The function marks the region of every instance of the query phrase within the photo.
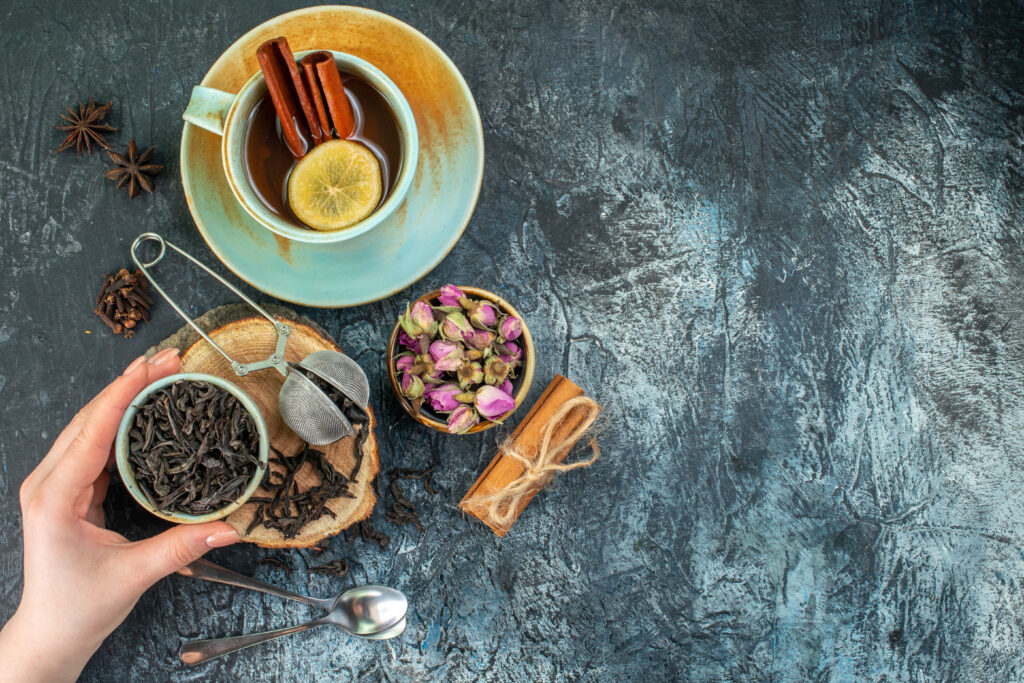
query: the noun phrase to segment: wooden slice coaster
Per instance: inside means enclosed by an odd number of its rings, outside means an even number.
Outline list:
[[[256,510],[256,504],[245,504],[225,520],[243,535],[241,540],[270,548],[308,547],[329,536],[334,535],[369,516],[377,499],[371,484],[379,469],[379,459],[373,429],[375,418],[370,410],[370,435],[365,442],[360,469],[349,489],[355,498],[334,498],[327,503],[334,516],[326,515],[304,527],[296,537],[286,540],[279,531],[260,525],[246,533]],[[241,378],[237,376],[226,359],[202,338],[187,347],[181,355],[181,371],[206,373],[224,378],[237,384],[256,402],[265,420],[272,445],[287,458],[299,453],[305,444],[284,423],[278,410],[278,395],[285,378],[275,369],[262,370]],[[244,363],[267,359],[275,351],[276,335],[269,321],[261,317],[245,317],[226,323],[207,333],[234,360]],[[340,350],[330,338],[306,324],[281,316],[291,327],[285,354],[287,362],[297,362],[316,350]],[[326,446],[317,446],[337,470],[348,476],[356,462],[355,438],[351,437]],[[301,488],[320,484],[319,476],[313,473],[311,465],[307,463],[295,478]],[[254,496],[270,495],[261,487]],[[270,469],[280,469],[279,465],[272,465]]]

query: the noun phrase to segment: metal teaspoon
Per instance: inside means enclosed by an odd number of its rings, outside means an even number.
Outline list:
[[[179,658],[184,664],[195,665],[217,657],[286,635],[303,631],[325,624],[338,626],[352,634],[376,640],[396,637],[404,631],[406,623],[404,613],[407,606],[406,597],[400,592],[383,586],[359,586],[340,595],[329,613],[318,619],[296,626],[270,631],[231,637],[193,641],[184,643],[179,650]],[[399,603],[404,617],[389,627],[380,628],[381,622],[390,619]]]

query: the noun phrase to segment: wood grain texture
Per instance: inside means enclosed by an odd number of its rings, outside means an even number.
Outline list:
[[[322,557],[305,550],[286,553],[292,575],[258,564],[266,553],[250,545],[211,552],[211,559],[253,576],[325,597],[352,583],[386,583],[410,595],[409,629],[389,643],[356,642],[324,628],[185,670],[174,657],[180,640],[283,627],[311,617],[304,606],[176,577],[157,583],[100,649],[81,677],[93,681],[668,681],[1012,681],[1024,679],[1024,505],[1024,304],[1024,7],[1008,3],[759,0],[406,2],[373,0],[368,4],[418,28],[445,50],[465,75],[483,118],[487,158],[479,205],[464,236],[435,272],[391,298],[355,309],[306,311],[368,372],[383,468],[436,466],[437,497],[404,485],[423,515],[424,533],[385,522],[388,492],[370,518],[393,537],[387,550],[335,536]],[[138,355],[181,325],[164,305],[131,341],[109,336],[90,311],[103,272],[127,265],[131,239],[151,228],[211,264],[215,261],[194,228],[179,184],[177,152],[188,94],[225,47],[258,23],[297,6],[273,0],[99,3],[10,1],[0,15],[0,400],[0,619],[15,611],[22,578],[17,489],[76,411]],[[391,397],[384,358],[388,335],[405,303],[448,282],[474,283],[513,302],[529,324],[538,352],[531,404],[556,372],[570,377],[607,409],[599,462],[534,499],[504,540],[454,508],[494,452],[498,430],[456,439],[417,426]],[[103,179],[104,156],[56,155],[58,111],[89,96],[113,101],[111,145],[156,145],[156,193],[129,201]],[[188,311],[199,312],[231,299],[207,277],[169,260],[158,273]],[[109,526],[135,539],[164,528],[114,487],[106,509]],[[331,559],[347,559],[353,571],[342,581],[304,571]]]
[[[265,547],[307,547],[337,533],[366,518],[372,510],[376,499],[372,484],[379,468],[375,438],[371,434],[364,446],[364,457],[349,489],[354,498],[334,498],[327,504],[333,514],[308,525],[294,538],[286,539],[278,532],[261,525],[247,533],[256,509],[256,504],[245,504],[224,520],[243,535],[242,540]],[[296,455],[306,444],[282,421],[277,401],[286,377],[275,370],[267,369],[238,377],[222,354],[200,338],[181,353],[181,371],[204,373],[224,378],[235,383],[254,400],[265,420],[272,447],[287,458]],[[210,338],[237,362],[246,363],[265,360],[274,354],[277,336],[270,322],[261,317],[246,317],[208,331]],[[309,326],[295,321],[287,321],[291,329],[285,349],[285,362],[296,363],[318,350],[339,350],[336,344]],[[356,464],[355,437],[350,437],[319,448],[337,470],[346,474],[352,472]],[[319,483],[319,476],[307,465],[294,477],[300,491]],[[270,495],[262,487],[254,495]],[[272,463],[270,471],[280,471],[281,467]],[[373,428],[372,411],[369,429]]]

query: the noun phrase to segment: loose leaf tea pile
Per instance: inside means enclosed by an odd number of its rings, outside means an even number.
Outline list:
[[[150,318],[149,310],[154,303],[148,292],[148,283],[141,271],[131,272],[123,268],[114,275],[105,274],[102,285],[96,297],[94,313],[116,334],[122,335],[126,338],[133,336],[136,327],[142,321],[148,322]]]
[[[272,495],[250,497],[249,502],[258,504],[253,518],[245,533],[249,534],[260,524],[268,528],[278,530],[285,539],[295,538],[305,525],[327,515],[334,518],[335,514],[328,506],[329,501],[338,497],[355,498],[349,490],[349,478],[337,470],[322,451],[307,446],[295,456],[287,457],[271,445],[274,455],[270,459],[271,463],[280,466],[281,470],[269,469],[261,487]],[[321,482],[301,491],[296,476],[308,464]]]
[[[193,514],[203,514],[219,510],[238,498],[261,466],[258,458],[260,437],[253,418],[233,394],[206,382],[182,380],[154,392],[136,414],[129,436],[129,461],[139,486],[152,505],[160,511]]]

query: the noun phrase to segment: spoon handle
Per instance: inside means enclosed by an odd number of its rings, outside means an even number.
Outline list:
[[[304,631],[328,622],[319,619],[301,625],[264,632],[237,636],[186,642],[181,645],[178,655],[182,662],[189,665],[199,664],[220,656],[286,635]]]
[[[179,574],[193,578],[226,584],[257,591],[301,602],[324,609],[329,610],[333,607],[333,601],[316,599],[312,598],[250,578],[204,559],[198,559],[180,570]]]

